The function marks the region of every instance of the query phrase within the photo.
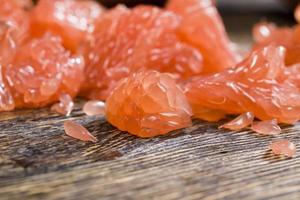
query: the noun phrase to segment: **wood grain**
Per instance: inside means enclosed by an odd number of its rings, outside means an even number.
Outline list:
[[[261,137],[248,130],[240,132],[234,132],[216,129],[219,124],[194,120],[192,127],[174,132],[168,135],[149,139],[141,139],[119,131],[107,123],[103,117],[93,117],[85,116],[81,111],[82,102],[78,102],[75,110],[70,118],[79,122],[85,126],[100,140],[96,143],[84,143],[65,136],[62,125],[66,118],[50,113],[49,108],[34,110],[22,110],[0,114],[0,199],[108,199],[206,199],[277,199],[300,200],[300,155],[292,159],[284,159],[272,156],[268,148],[271,141],[281,138],[287,138],[294,142],[300,152],[300,122],[294,126],[283,126],[283,134],[277,137]],[[235,39],[239,40],[238,35],[233,34]],[[250,40],[248,35],[245,40]]]
[[[78,108],[73,114],[71,118],[85,125],[100,140],[96,144],[80,142],[64,136],[62,125],[65,118],[50,114],[46,109],[30,112],[26,111],[20,118],[21,110],[8,115],[15,115],[15,119],[3,120],[1,124],[0,145],[1,152],[0,165],[0,199],[20,199],[25,196],[32,199],[97,199],[101,198],[114,199],[149,199],[153,198],[166,199],[179,199],[183,197],[190,199],[271,199],[281,199],[285,196],[289,199],[300,199],[300,161],[299,156],[292,159],[280,159],[272,156],[268,149],[269,142],[277,138],[269,137],[261,137],[249,131],[239,132],[233,132],[216,129],[218,125],[195,120],[193,127],[175,132],[167,136],[149,139],[140,139],[117,130],[106,123],[105,119],[85,116]],[[287,138],[296,143],[299,149],[300,138],[299,133],[300,124],[295,126],[288,126],[284,128],[284,133],[278,138]]]

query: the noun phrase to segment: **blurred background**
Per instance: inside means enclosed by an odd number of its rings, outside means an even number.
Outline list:
[[[297,5],[298,1],[299,0],[216,0],[217,4],[220,9],[225,11],[252,12],[285,12],[287,13],[291,11]],[[121,3],[125,4],[129,6],[132,6],[143,3],[146,4],[153,4],[157,5],[162,6],[166,3],[166,0],[97,0],[99,1],[103,4],[109,7],[115,6],[116,4]]]
[[[252,40],[251,34],[253,25],[260,21],[266,21],[273,22],[278,25],[283,26],[287,26],[295,24],[293,13],[296,6],[300,0],[215,0],[216,4],[224,22],[229,35],[233,41],[240,44],[244,44],[243,48],[244,50],[249,49],[251,44]],[[168,0],[98,0],[103,4],[108,7],[112,7],[119,3],[127,4],[125,5],[130,6],[134,6],[138,4],[150,4],[154,5],[163,6]]]
[[[244,7],[246,6],[253,5],[260,5],[258,4],[264,5],[269,7],[271,3],[272,4],[278,4],[276,5],[285,4],[291,6],[296,5],[298,1],[299,0],[216,0],[218,4],[225,5],[225,4],[229,5],[234,6],[240,5]],[[154,4],[162,6],[167,1],[165,0],[99,0],[99,1],[108,6],[113,6],[117,4],[118,3],[124,3],[131,6],[137,4],[141,3]]]
[[[291,20],[293,20],[293,11],[296,6],[300,1],[300,0],[214,0],[219,10],[222,15],[234,15],[238,14],[245,15],[277,15],[282,16]],[[147,4],[160,6],[164,6],[167,0],[95,0],[108,7],[113,7],[119,4],[124,4],[130,7],[140,4]],[[32,0],[36,3],[39,0]]]
[[[300,2],[300,0],[213,0],[215,2],[224,22],[227,31],[232,41],[238,44],[242,51],[246,51],[251,48],[252,40],[252,27],[257,23],[261,21],[265,21],[274,23],[280,26],[290,26],[296,23],[293,12],[295,8]],[[162,7],[166,4],[167,0],[95,0],[107,7],[113,7],[119,4],[124,4],[131,7],[141,4],[157,5]],[[34,0],[35,4],[38,0]]]
[[[228,20],[234,20],[238,15],[240,19],[235,19],[242,23],[244,21],[240,18],[251,16],[254,21],[261,20],[271,20],[275,19],[276,23],[280,25],[284,24],[287,25],[295,23],[293,16],[293,11],[296,6],[300,0],[215,0],[218,8],[226,24]],[[162,6],[168,1],[166,0],[97,0],[107,7],[112,7],[120,3],[125,4],[130,7],[140,4],[148,4]],[[246,20],[249,24],[252,21]]]

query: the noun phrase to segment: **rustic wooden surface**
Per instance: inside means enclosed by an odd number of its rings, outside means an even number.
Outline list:
[[[217,129],[219,124],[203,122],[195,119],[193,127],[177,131],[165,136],[149,139],[141,139],[119,131],[107,123],[104,118],[85,116],[80,109],[82,103],[78,103],[76,109],[70,118],[79,122],[88,128],[99,140],[96,144],[80,142],[65,136],[62,125],[66,118],[51,113],[48,108],[37,110],[22,110],[0,114],[0,199],[114,199],[224,199],[283,199],[287,200],[300,199],[300,154],[292,159],[281,159],[272,155],[268,148],[271,141],[281,138],[287,138],[294,142],[300,151],[300,123],[293,126],[285,126],[281,135],[277,137],[261,137],[248,130],[241,132],[235,132]],[[243,48],[249,47],[249,33],[251,21],[244,30],[235,29],[233,23],[229,26],[234,40],[243,44]],[[233,18],[228,21],[235,20],[234,24],[244,20],[240,18]]]

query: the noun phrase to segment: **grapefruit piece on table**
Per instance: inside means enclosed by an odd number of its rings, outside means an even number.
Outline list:
[[[108,121],[119,129],[141,137],[151,137],[164,134],[174,130],[187,127],[191,125],[191,117],[192,113],[185,96],[183,92],[176,84],[175,80],[169,75],[165,73],[160,73],[156,71],[148,71],[142,72],[134,73],[127,78],[121,80],[116,88],[111,93],[106,102],[106,117]]]

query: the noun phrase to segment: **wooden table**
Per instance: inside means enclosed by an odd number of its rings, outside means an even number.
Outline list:
[[[149,139],[141,139],[119,131],[107,123],[104,118],[84,116],[80,108],[83,103],[78,103],[76,109],[70,118],[80,122],[90,130],[100,141],[95,144],[78,141],[65,136],[62,125],[66,118],[49,112],[49,108],[34,110],[22,110],[0,114],[0,199],[103,199],[164,199],[168,200],[175,199],[272,199],[285,200],[300,199],[300,156],[290,159],[279,159],[273,156],[268,148],[271,141],[280,138],[287,138],[294,142],[300,151],[300,123],[294,126],[284,126],[283,133],[277,137],[261,137],[248,130],[240,132],[235,132],[217,129],[219,124],[211,123],[195,120],[193,127],[182,130],[176,131],[168,135]],[[251,18],[233,17],[226,20],[233,39],[241,43],[245,49],[249,45]],[[238,25],[246,28],[234,28]]]

